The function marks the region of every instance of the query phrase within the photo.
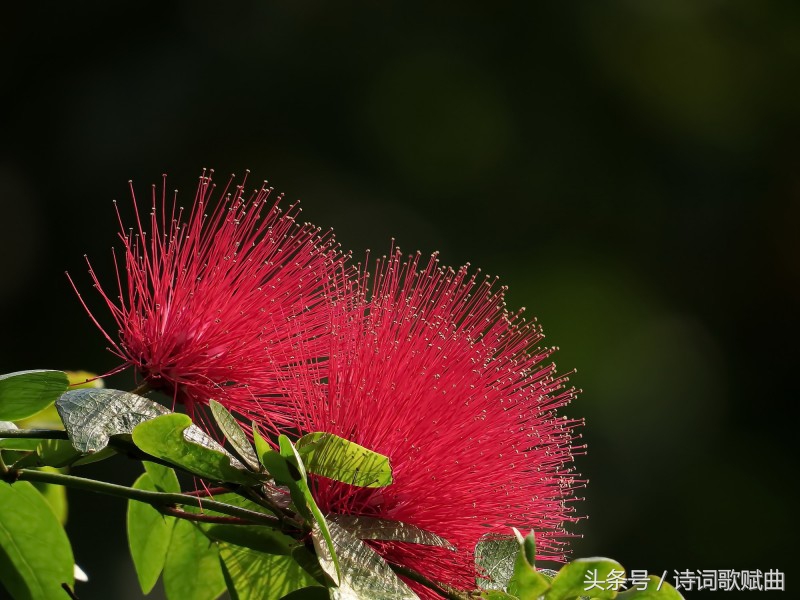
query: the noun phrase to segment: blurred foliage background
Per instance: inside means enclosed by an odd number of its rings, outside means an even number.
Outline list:
[[[237,2],[22,3],[6,6],[1,24],[2,104],[0,115],[0,363],[3,372],[39,367],[106,371],[117,364],[78,303],[63,273],[69,269],[96,307],[82,255],[87,253],[104,280],[114,280],[110,248],[117,243],[112,197],[127,211],[129,178],[143,197],[164,171],[189,203],[201,168],[214,167],[219,178],[251,168],[254,183],[264,177],[291,199],[302,198],[306,219],[335,230],[342,244],[356,253],[388,251],[393,236],[404,250],[441,251],[444,264],[472,263],[509,284],[509,307],[524,306],[542,322],[562,371],[578,368],[571,381],[585,390],[567,413],[586,417],[589,452],[578,465],[590,482],[576,510],[591,517],[575,526],[574,554],[613,556],[630,569],[787,569],[796,530],[789,491],[797,470],[789,446],[798,428],[790,410],[797,398],[800,182],[800,85],[800,3],[708,0],[442,4],[429,3]],[[77,590],[82,598],[140,598],[126,547],[122,502],[71,492],[70,530],[77,559],[92,580]],[[130,483],[136,470],[120,459],[84,471]],[[119,375],[110,385],[127,388],[131,380]]]

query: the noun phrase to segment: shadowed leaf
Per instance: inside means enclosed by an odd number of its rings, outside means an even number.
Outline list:
[[[131,500],[128,502],[127,519],[127,533],[129,547],[141,589],[144,594],[148,594],[154,587],[164,566],[173,530],[175,519],[165,516],[148,504]],[[156,486],[148,473],[144,473],[133,483],[133,488],[142,490],[155,491],[162,491]]]
[[[253,471],[260,471],[259,459],[245,433],[239,425],[237,421],[229,411],[218,402],[212,400],[208,403],[215,421],[231,446],[236,456]]]

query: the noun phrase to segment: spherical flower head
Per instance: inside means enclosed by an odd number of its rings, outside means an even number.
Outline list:
[[[141,220],[132,184],[131,192],[136,218],[134,228],[126,229],[117,206],[124,260],[117,260],[116,291],[108,293],[89,264],[89,273],[118,326],[118,338],[106,332],[81,298],[82,303],[111,345],[110,350],[125,361],[123,366],[134,366],[148,388],[161,390],[185,406],[191,415],[211,399],[245,415],[257,413],[269,430],[285,420],[280,370],[293,367],[301,339],[305,360],[329,350],[323,336],[330,326],[327,280],[331,273],[341,271],[344,259],[330,233],[308,224],[296,223],[300,210],[296,203],[283,213],[266,182],[245,198],[245,180],[235,185],[233,176],[218,194],[210,172],[203,171],[191,208],[187,212],[177,204],[177,192],[168,199],[165,177],[160,191],[152,187],[152,207],[147,221]]]
[[[298,369],[292,394],[299,433],[319,431],[331,432],[389,457],[393,472],[393,484],[382,488],[361,488],[319,477],[313,479],[313,493],[323,512],[383,518],[412,524],[435,533],[453,543],[458,550],[396,542],[368,542],[390,562],[416,570],[435,580],[464,590],[475,588],[474,547],[481,537],[491,533],[511,535],[511,526],[536,532],[539,560],[565,560],[565,523],[576,520],[570,502],[580,484],[573,472],[577,421],[556,414],[576,393],[548,360],[554,349],[539,347],[542,329],[505,310],[504,291],[493,280],[469,273],[468,266],[455,270],[441,268],[435,255],[422,267],[419,255],[404,259],[399,250],[377,262],[370,294],[363,272],[351,305],[340,305],[334,317],[327,381]],[[432,597],[427,589],[409,581],[421,597]]]

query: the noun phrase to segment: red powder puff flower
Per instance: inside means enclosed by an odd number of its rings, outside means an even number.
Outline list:
[[[376,517],[409,523],[443,536],[458,548],[455,553],[443,548],[405,543],[370,542],[388,561],[416,570],[435,580],[463,589],[475,588],[474,547],[485,533],[510,534],[509,526],[535,530],[540,560],[565,560],[565,523],[576,520],[569,503],[578,484],[571,465],[576,450],[574,428],[581,423],[556,414],[576,393],[547,361],[554,349],[537,347],[543,336],[539,327],[504,309],[504,290],[489,279],[470,275],[466,266],[456,271],[439,267],[435,254],[424,268],[419,267],[419,255],[404,260],[399,251],[378,261],[371,294],[365,292],[367,275],[362,275],[354,305],[335,313],[327,382],[307,370],[295,371],[293,398],[299,432],[330,431],[389,457],[395,481],[386,488],[358,488],[323,478],[314,478],[313,491],[320,508],[327,513]],[[430,590],[409,582],[422,597],[432,597]]]
[[[245,199],[245,180],[235,186],[232,177],[213,204],[211,199],[216,187],[210,173],[203,172],[188,216],[175,197],[168,201],[165,180],[160,195],[153,185],[149,232],[139,217],[135,194],[131,187],[137,227],[127,231],[117,210],[124,252],[124,270],[117,265],[118,295],[105,292],[90,264],[88,271],[119,327],[118,341],[106,332],[81,298],[84,307],[111,345],[111,351],[125,361],[125,366],[134,366],[148,388],[161,390],[186,406],[190,414],[213,398],[228,408],[244,414],[257,414],[271,431],[283,420],[279,371],[296,365],[295,352],[301,340],[306,359],[328,351],[327,341],[321,337],[331,326],[326,288],[330,273],[341,271],[343,258],[331,235],[309,224],[296,224],[300,208],[294,203],[284,214],[278,206],[282,196],[271,200],[272,189],[263,185]]]

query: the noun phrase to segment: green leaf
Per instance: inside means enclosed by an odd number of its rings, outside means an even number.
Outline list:
[[[635,587],[619,593],[616,597],[619,600],[683,600],[683,596],[671,585],[657,576],[649,575],[646,587],[642,590]]]
[[[513,574],[516,559],[520,552],[520,543],[514,535],[504,536],[496,534],[487,534],[480,539],[475,548],[475,562],[482,576],[476,578],[477,587],[488,590],[505,590]]]
[[[129,547],[141,589],[144,594],[148,594],[154,587],[164,567],[165,562],[172,535],[175,519],[165,516],[148,504],[136,501],[129,500],[127,514],[127,531]],[[152,491],[161,491],[154,483],[149,473],[143,473],[134,483],[132,487],[136,489]]]
[[[40,439],[20,438],[2,438],[2,433],[4,430],[9,431],[14,431],[19,429],[17,425],[10,422],[0,421],[0,449],[20,451],[35,451],[41,441]]]
[[[551,583],[546,577],[535,569],[535,561],[536,549],[534,533],[532,531],[523,539],[518,530],[514,529],[515,538],[519,546],[519,551],[515,559],[513,574],[508,584],[508,592],[522,600],[536,600],[550,587]]]
[[[322,432],[314,432],[303,436],[296,442],[296,448],[309,472],[359,487],[382,487],[392,484],[392,471],[387,457],[333,434]]]
[[[359,539],[366,539],[388,541],[398,541],[410,543],[443,547],[455,552],[456,548],[450,542],[434,533],[406,523],[372,517],[341,515],[329,515],[328,520],[336,523]]]
[[[61,586],[63,582],[73,587],[74,560],[71,547],[66,534],[50,507],[38,491],[29,482],[21,481],[11,485],[0,481],[0,571],[3,575],[2,583],[15,600],[64,600],[66,595]]]
[[[223,570],[232,600],[278,600],[291,591],[315,585],[316,581],[289,555],[267,554],[233,544],[221,543],[220,548],[220,555],[223,565]]]
[[[291,556],[293,549],[299,545],[297,541],[290,537],[264,526],[250,525],[235,525],[215,524],[203,527],[207,536],[213,540],[247,548],[260,553]]]
[[[188,521],[179,519],[175,525],[165,563],[163,574],[164,587],[168,600],[214,600],[227,589],[220,562],[218,546],[205,536],[201,530]]]
[[[192,425],[191,418],[185,414],[171,413],[137,424],[132,433],[134,443],[144,452],[180,467],[200,477],[216,481],[250,484],[257,483],[252,475],[244,469],[238,461],[197,427]]]
[[[56,403],[56,407],[63,422],[70,440],[75,448],[82,453],[89,454],[99,451],[108,445],[110,436],[130,434],[136,425],[161,415],[171,414],[169,410],[158,404],[140,396],[123,391],[106,389],[79,389],[67,392],[60,397]]]
[[[308,486],[307,475],[302,459],[288,437],[280,434],[279,439],[280,454],[286,462],[290,476],[290,480],[286,482],[295,505],[299,512],[308,520],[314,521],[317,533],[324,540],[327,553],[334,567],[332,571],[325,570],[332,578],[335,584],[339,584],[340,570],[339,563],[327,522],[318,507]],[[315,546],[318,541],[315,537]]]
[[[231,446],[236,456],[253,471],[259,471],[260,469],[258,457],[247,437],[247,436],[231,413],[223,406],[214,400],[210,400],[209,405],[215,421]]]
[[[577,596],[588,596],[601,599],[614,598],[618,592],[613,589],[605,589],[609,587],[606,582],[625,577],[625,572],[623,568],[618,562],[611,559],[599,557],[577,559],[563,566],[552,580],[550,589],[544,593],[544,600],[562,600],[571,599]],[[596,581],[598,585],[591,583]]]
[[[336,554],[339,558],[341,573],[339,586],[331,590],[331,598],[345,600],[411,600],[419,598],[394,572],[382,557],[360,540],[332,521],[329,526]],[[337,572],[326,544],[320,543],[320,528],[315,524],[312,530],[312,537],[321,567],[332,578]]]
[[[63,430],[63,424],[54,404],[50,404],[42,410],[31,416],[16,422],[21,429],[42,429]]]
[[[60,485],[40,482],[33,482],[34,487],[36,488],[47,502],[61,525],[63,526],[66,522],[68,514],[68,506],[66,488]],[[41,467],[40,470],[53,473],[59,473],[65,470],[51,467]]]
[[[283,600],[330,600],[330,592],[326,587],[320,586],[315,586],[313,587],[308,587],[293,591],[283,597]]]
[[[0,375],[0,421],[15,421],[29,417],[39,412],[54,402],[63,393],[67,390],[69,382],[66,374],[62,371],[46,370],[30,370]]]
[[[60,440],[48,439],[46,440],[39,440],[34,453],[19,461],[15,466],[17,468],[24,468],[48,466],[55,467],[63,467],[68,466],[76,461],[82,456],[72,445],[68,440]]]
[[[143,461],[143,465],[152,482],[158,491],[166,493],[180,493],[180,484],[174,470],[168,467],[149,461]]]

